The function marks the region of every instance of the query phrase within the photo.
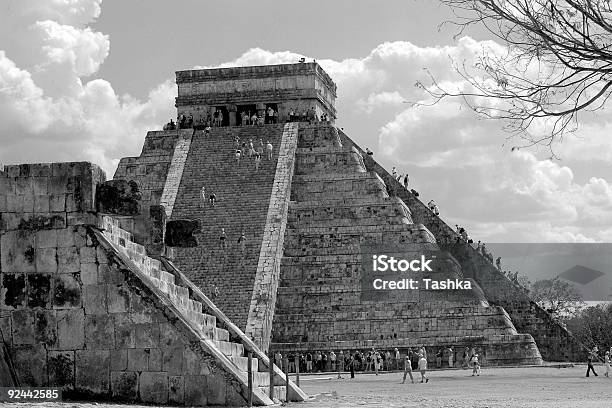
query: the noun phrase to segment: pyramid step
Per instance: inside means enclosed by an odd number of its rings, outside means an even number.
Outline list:
[[[228,356],[229,359],[237,366],[239,370],[243,371],[246,373],[248,370],[248,357],[236,356]],[[252,372],[256,374],[259,370],[259,363],[257,358],[252,358]]]
[[[244,354],[244,348],[242,344],[227,341],[215,340],[214,342],[217,347],[221,352],[227,356],[238,357],[242,357]]]

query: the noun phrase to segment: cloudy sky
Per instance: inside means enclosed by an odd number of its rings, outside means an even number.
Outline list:
[[[535,149],[513,151],[500,122],[480,120],[458,101],[449,100],[433,107],[415,108],[403,101],[426,101],[426,95],[414,83],[426,79],[424,67],[445,83],[461,85],[451,66],[451,60],[471,62],[485,49],[501,47],[478,30],[454,40],[452,30],[437,27],[451,12],[433,0],[373,0],[245,1],[75,0],[3,0],[0,6],[0,163],[89,160],[100,164],[111,178],[119,158],[139,154],[146,131],[160,128],[174,113],[174,71],[200,66],[205,67],[296,62],[301,56],[317,59],[338,85],[338,124],[362,146],[372,148],[381,164],[409,173],[412,183],[426,201],[435,198],[446,221],[466,226],[473,237],[490,242],[541,242],[612,241],[612,154],[610,109],[583,116],[578,134],[566,137],[556,150],[560,160],[549,160],[547,151]]]

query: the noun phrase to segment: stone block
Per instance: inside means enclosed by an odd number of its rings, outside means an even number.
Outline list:
[[[200,221],[196,220],[173,220],[166,223],[165,244],[171,247],[198,247],[197,237],[193,236],[201,231]]]
[[[150,350],[142,348],[131,348],[127,350],[127,370],[132,371],[144,371],[148,370],[149,362],[149,358]]]
[[[166,372],[170,375],[178,375],[183,373],[183,366],[184,368],[183,359],[183,347],[175,347],[175,348],[162,349],[163,355],[163,369],[162,371]]]
[[[57,248],[58,270],[59,273],[63,273],[80,272],[80,259],[76,247],[73,246],[69,247]]]
[[[155,348],[159,347],[160,337],[160,331],[159,324],[155,323],[144,323],[135,325],[135,347],[150,348]]]
[[[2,286],[0,289],[0,301],[1,299],[0,309],[10,309],[19,308],[25,306],[27,298],[26,279],[24,274],[16,274],[4,273],[1,275],[2,281]]]
[[[76,350],[76,366],[75,387],[79,390],[86,392],[97,393],[106,393],[109,391],[110,367],[110,350]]]
[[[78,274],[59,274],[54,277],[53,284],[53,307],[57,309],[80,307],[81,305],[81,286],[78,279]]]
[[[113,371],[123,371],[127,370],[127,349],[113,349],[110,354],[111,362],[110,369]]]
[[[51,230],[42,230],[36,232],[35,241],[35,246],[37,249],[44,248],[54,248],[58,246],[58,230],[53,229]]]
[[[94,285],[98,283],[98,265],[95,263],[82,263],[80,273],[81,281],[83,285]]]
[[[123,313],[128,311],[129,307],[130,293],[128,288],[124,285],[107,285],[108,289],[108,313]]]
[[[46,386],[47,382],[47,365],[45,348],[39,345],[14,346],[10,349],[13,365],[18,377],[19,382],[22,387],[39,387]]]
[[[125,180],[111,180],[97,186],[96,191],[96,207],[98,212],[119,215],[138,215],[140,212],[140,205],[141,195],[137,184],[133,181],[129,182]]]
[[[140,376],[140,395],[143,402],[155,404],[166,404],[168,401],[168,374],[161,372],[143,372]]]
[[[57,345],[57,321],[54,310],[36,310],[34,317],[34,338],[37,344],[43,344],[51,348],[55,348]]]
[[[129,371],[125,372],[119,371],[111,371],[111,389],[112,397],[115,399],[129,402],[136,401],[138,396],[138,373]]]
[[[171,323],[160,323],[160,345],[162,349],[166,348],[171,349],[181,347],[186,344],[181,334],[177,330]]]
[[[13,336],[12,341],[14,345],[28,345],[35,344],[34,331],[34,310],[17,310],[12,313],[12,320]]]
[[[49,211],[52,212],[64,212],[66,209],[65,205],[66,195],[64,194],[50,194],[49,197]]]
[[[75,349],[82,349],[84,345],[84,314],[83,309],[73,309],[71,310],[59,310],[56,312],[57,326],[58,349],[62,350]]]
[[[85,341],[87,349],[113,349],[115,346],[115,340],[114,319],[108,315],[87,315],[85,318]]]
[[[171,404],[182,405],[184,402],[184,376],[168,376],[168,403]]]
[[[47,274],[36,273],[36,274],[27,274],[28,290],[28,299],[27,301],[28,307],[34,308],[36,307],[49,308],[51,303],[51,277]]]
[[[0,269],[3,272],[35,272],[35,235],[30,231],[16,230],[18,231],[8,231],[0,236],[0,248],[1,258]]]
[[[98,267],[98,282],[102,284],[102,283],[111,284],[119,284],[124,282],[124,277],[123,273],[116,264],[100,264]]]
[[[85,309],[85,314],[104,314],[108,313],[108,308],[107,304],[108,300],[107,293],[107,285],[84,285],[83,288],[83,305]]]
[[[115,336],[116,348],[135,348],[135,330],[133,322],[131,319],[129,314],[125,313],[121,313],[112,315],[115,321]]]
[[[33,177],[31,180],[32,184],[33,192],[35,196],[44,196],[48,197],[48,178],[46,177]]]
[[[46,195],[35,195],[33,201],[33,212],[38,213],[48,213],[50,210],[50,201],[48,196]]]
[[[96,262],[96,249],[97,248],[93,247],[84,246],[79,248],[79,254],[81,262],[82,263],[91,263]]]
[[[149,366],[148,370],[151,371],[162,371],[163,365],[163,355],[161,349],[155,348],[151,349],[150,348],[149,361]]]
[[[221,406],[226,405],[226,390],[227,380],[223,376],[219,375],[210,375],[206,377],[207,379],[207,400],[208,404],[213,405],[217,405]]]
[[[208,391],[207,382],[207,377],[203,376],[185,375],[184,378],[184,404],[187,406],[204,406],[208,405],[207,396]]]
[[[209,375],[210,371],[208,366],[206,362],[201,359],[190,347],[184,347],[184,360],[183,358],[184,365],[184,373],[191,375]]]
[[[52,247],[50,248],[39,248],[35,250],[36,262],[36,271],[40,273],[56,273],[58,269],[58,264],[57,257],[56,248]]]
[[[47,358],[48,376],[49,380],[48,387],[67,387],[72,388],[74,385],[75,370],[74,351],[49,351]]]
[[[77,246],[75,244],[75,233],[72,228],[65,228],[67,229],[57,230],[57,247],[65,248]]]

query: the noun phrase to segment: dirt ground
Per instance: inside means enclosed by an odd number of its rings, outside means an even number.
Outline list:
[[[306,377],[300,384],[303,390],[314,397],[300,407],[309,408],[328,407],[332,408],[369,407],[472,408],[612,408],[612,378],[603,377],[603,367],[595,367],[600,377],[585,378],[586,366],[579,366],[567,368],[540,367],[536,368],[499,368],[483,369],[479,377],[471,377],[471,370],[457,370],[435,371],[428,373],[430,379],[429,383],[420,384],[420,374],[414,373],[415,383],[401,384],[402,374],[398,373],[376,375],[359,375],[353,380],[343,375],[344,379],[338,380],[333,376]]]
[[[426,384],[420,384],[420,374],[415,372],[415,384],[401,384],[402,373],[387,373],[376,376],[372,374],[359,374],[352,380],[343,374],[344,379],[338,380],[334,374],[327,374],[302,377],[300,386],[312,397],[306,402],[288,404],[289,408],[345,408],[362,407],[391,408],[395,407],[448,408],[612,408],[612,378],[603,377],[603,366],[596,367],[600,377],[585,378],[585,365],[566,368],[547,367],[527,368],[497,368],[483,369],[480,377],[471,377],[471,370],[450,370],[429,372],[430,381]],[[127,405],[97,403],[64,403],[17,404],[0,404],[1,408],[125,408]],[[131,408],[144,407],[131,405]]]

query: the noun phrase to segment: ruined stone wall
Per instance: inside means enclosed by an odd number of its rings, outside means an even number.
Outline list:
[[[548,361],[580,361],[584,359],[585,348],[562,326],[552,318],[550,314],[537,305],[496,268],[473,248],[460,240],[458,234],[439,217],[434,215],[423,202],[408,191],[371,157],[367,156],[362,150],[365,164],[368,170],[377,172],[388,186],[390,194],[399,198],[407,204],[415,222],[424,224],[436,238],[442,249],[448,251],[460,264],[465,276],[473,279],[478,282],[489,302],[503,307],[509,315],[514,325],[519,332],[532,334],[543,358]],[[343,142],[360,148],[345,134],[340,132]]]

